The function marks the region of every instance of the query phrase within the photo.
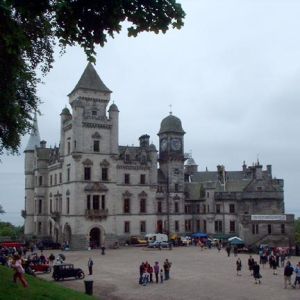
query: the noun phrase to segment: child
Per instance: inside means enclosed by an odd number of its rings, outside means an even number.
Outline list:
[[[164,273],[162,268],[160,271],[160,282],[163,283],[163,279]]]
[[[237,276],[240,276],[241,275],[240,272],[242,268],[242,263],[239,257],[236,262],[236,264]]]

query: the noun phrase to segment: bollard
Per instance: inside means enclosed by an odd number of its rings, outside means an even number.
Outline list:
[[[86,280],[84,281],[85,285],[85,293],[88,295],[93,295],[93,280]]]

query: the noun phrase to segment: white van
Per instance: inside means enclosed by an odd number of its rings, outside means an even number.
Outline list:
[[[150,233],[145,235],[145,241],[146,239],[148,243],[151,243],[155,241],[162,242],[168,242],[168,236],[166,234],[162,234],[158,233],[157,234],[153,233]]]

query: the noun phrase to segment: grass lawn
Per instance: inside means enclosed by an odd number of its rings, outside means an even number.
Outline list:
[[[12,281],[13,274],[13,270],[6,267],[0,266],[0,299],[11,300],[53,300],[63,300],[67,299],[78,300],[93,300],[97,298],[65,288],[55,283],[45,281],[45,280],[26,275],[25,276],[29,284],[29,288],[23,288],[22,284],[18,281],[17,285]],[[77,282],[83,286],[82,280]]]

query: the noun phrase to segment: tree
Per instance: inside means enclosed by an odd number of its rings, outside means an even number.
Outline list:
[[[0,203],[0,214],[6,213],[5,212],[3,209],[2,205]]]
[[[136,37],[140,32],[149,31],[157,33],[161,32],[165,33],[171,26],[180,29],[183,25],[183,21],[185,14],[180,5],[174,0],[45,0],[34,1],[30,0],[24,1],[18,0],[0,0],[0,102],[1,106],[0,115],[0,156],[5,150],[12,154],[18,153],[21,137],[31,129],[32,125],[33,112],[38,111],[39,100],[36,94],[36,89],[40,79],[37,75],[37,69],[41,70],[43,76],[51,69],[53,62],[53,50],[55,43],[59,44],[63,53],[67,45],[73,46],[77,44],[83,47],[89,61],[95,62],[95,49],[96,45],[104,46],[108,36],[113,38],[115,33],[119,33],[122,28],[121,23],[127,21],[129,25],[128,30],[128,36]]]

